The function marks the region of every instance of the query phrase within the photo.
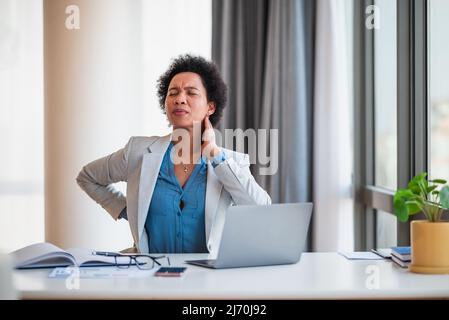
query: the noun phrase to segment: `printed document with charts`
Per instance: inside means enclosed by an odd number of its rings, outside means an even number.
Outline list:
[[[47,268],[73,266],[83,267],[102,266],[112,266],[116,264],[114,257],[93,255],[92,250],[86,249],[75,248],[64,250],[50,243],[36,243],[17,250],[11,253],[12,258],[14,262],[15,268],[21,269],[40,268]],[[117,264],[129,264],[129,258],[127,257],[117,257]]]

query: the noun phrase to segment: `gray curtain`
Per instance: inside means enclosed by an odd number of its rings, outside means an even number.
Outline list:
[[[314,1],[298,0],[213,0],[212,58],[218,65],[229,88],[228,103],[220,129],[261,129],[279,129],[278,151],[279,164],[277,173],[273,175],[259,175],[260,164],[252,165],[251,169],[256,179],[270,194],[274,203],[312,201],[312,135],[313,77],[314,19],[315,9]]]

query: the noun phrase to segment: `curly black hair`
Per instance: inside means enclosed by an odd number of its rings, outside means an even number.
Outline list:
[[[226,105],[227,99],[227,87],[223,80],[216,64],[207,60],[200,56],[194,56],[187,54],[186,55],[182,55],[173,60],[167,71],[159,77],[157,84],[157,93],[160,105],[160,106],[165,115],[165,101],[170,82],[175,75],[184,72],[192,72],[197,74],[200,76],[207,93],[207,100],[215,103],[215,112],[208,118],[214,128],[218,124],[222,117],[223,111]]]

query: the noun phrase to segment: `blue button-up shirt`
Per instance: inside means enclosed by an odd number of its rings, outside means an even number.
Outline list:
[[[184,188],[181,187],[176,177],[174,170],[174,165],[170,158],[170,153],[173,147],[171,142],[163,159],[152,197],[145,225],[149,240],[149,253],[203,253],[208,252],[205,237],[205,201],[207,174],[207,162],[201,157],[200,162],[196,164],[191,175],[185,184]]]

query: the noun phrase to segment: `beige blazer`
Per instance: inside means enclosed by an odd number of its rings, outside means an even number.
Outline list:
[[[163,158],[171,140],[171,134],[165,136],[139,137],[131,137],[125,147],[109,155],[94,161],[83,167],[76,180],[79,185],[88,195],[105,209],[114,219],[118,219],[121,211],[126,207],[128,220],[134,241],[135,251],[148,254],[148,236],[144,227],[153,192]],[[205,211],[205,232],[208,250],[214,256],[217,252],[225,218],[226,209],[231,205],[264,205],[271,204],[271,198],[256,182],[249,169],[249,155],[222,148],[228,159],[214,168],[208,160]],[[126,196],[114,188],[112,184],[121,181],[127,182]]]

